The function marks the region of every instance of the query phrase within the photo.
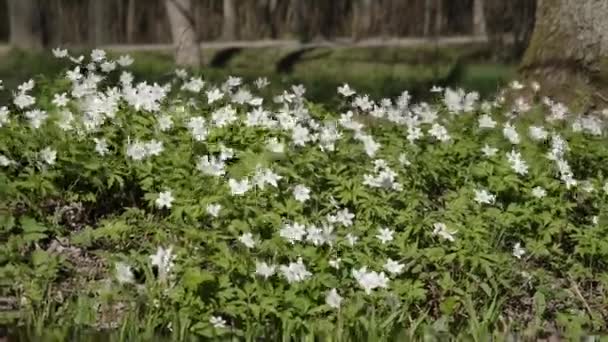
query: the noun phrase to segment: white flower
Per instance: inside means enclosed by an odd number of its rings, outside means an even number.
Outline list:
[[[14,96],[13,102],[19,109],[23,109],[32,106],[35,102],[35,98],[25,93],[21,92]]]
[[[239,237],[239,241],[244,244],[247,248],[252,248],[255,246],[255,242],[251,233],[244,233]]]
[[[231,148],[229,148],[222,144],[220,144],[220,154],[219,158],[221,161],[225,161],[230,159],[234,157],[234,150]]]
[[[455,241],[454,235],[457,231],[449,231],[444,223],[438,222],[439,223],[434,223],[434,229],[432,234],[435,236],[439,236],[451,242]]]
[[[53,55],[57,58],[63,58],[68,56],[68,52],[66,49],[62,49],[58,47],[57,48],[53,48],[52,51]]]
[[[398,158],[399,163],[404,166],[411,166],[411,162],[408,159],[406,154],[405,153],[401,153]]]
[[[161,132],[164,132],[172,128],[173,124],[173,123],[172,119],[170,115],[162,115],[157,118],[157,120],[158,126]]]
[[[31,128],[37,129],[40,128],[43,123],[47,119],[48,115],[45,111],[34,109],[35,110],[31,110],[24,113],[25,117],[29,120]]]
[[[402,264],[389,258],[388,258],[386,262],[383,266],[385,270],[387,270],[390,274],[395,275],[401,274],[405,265]]]
[[[439,86],[433,85],[431,89],[430,88],[430,92],[434,93],[438,93],[443,92],[443,88]]]
[[[134,275],[132,271],[130,266],[126,264],[121,262],[117,262],[115,265],[116,279],[117,279],[119,283],[133,283],[134,281]]]
[[[191,117],[187,125],[193,137],[196,141],[202,141],[206,139],[208,134],[208,131],[206,127],[206,122],[204,118],[202,117]]]
[[[138,161],[144,159],[147,155],[147,150],[145,144],[137,140],[132,143],[127,144],[126,154],[134,160]]]
[[[332,259],[328,262],[330,266],[336,269],[338,269],[340,268],[341,258],[335,258],[337,259]]]
[[[291,224],[284,224],[282,228],[280,229],[279,233],[280,237],[284,238],[293,244],[297,241],[302,241],[306,233],[305,225],[297,223],[293,223]]]
[[[274,153],[283,153],[284,151],[284,145],[278,141],[278,139],[274,137],[268,139],[266,146],[267,146],[267,149]]]
[[[370,101],[368,94],[363,96],[358,96],[354,99],[353,103],[353,107],[358,108],[365,112],[371,110],[373,107],[374,103],[371,99]]]
[[[393,240],[393,237],[394,231],[388,228],[379,228],[376,237],[378,239],[384,244]]]
[[[134,62],[133,58],[129,55],[121,55],[117,60],[117,62],[120,66],[125,67],[129,66],[130,65]]]
[[[227,105],[229,106],[222,107],[214,111],[211,115],[211,120],[215,126],[220,127],[224,127],[231,124],[237,120],[236,111],[231,105]]]
[[[188,74],[186,70],[182,68],[183,69],[176,69],[175,72],[176,77],[183,79],[187,78]]]
[[[102,139],[94,138],[93,139],[95,143],[95,151],[102,156],[103,156],[108,153],[108,144],[106,140],[107,139],[101,138]]]
[[[274,265],[269,265],[265,262],[256,262],[256,269],[255,274],[263,277],[266,279],[270,277],[274,274],[276,270],[276,266]]]
[[[596,214],[595,216],[592,216],[592,221],[593,225],[598,225],[599,223],[599,218]]]
[[[3,155],[0,155],[0,166],[5,167],[9,166],[14,163],[15,163],[14,161],[10,159]]]
[[[303,146],[308,142],[312,140],[312,137],[310,133],[309,129],[299,124],[296,124],[292,131],[292,138],[294,145],[299,146]]]
[[[542,198],[546,196],[546,190],[543,188],[539,186],[532,188],[532,195],[537,198]]]
[[[328,224],[324,224],[322,228],[320,228],[315,225],[311,225],[308,227],[306,232],[307,234],[306,240],[316,246],[320,246],[325,244],[332,245],[333,241],[335,240],[335,236],[333,234],[334,227]]]
[[[223,160],[214,156],[201,156],[197,165],[197,169],[206,175],[215,176],[221,176],[225,174],[225,164]]]
[[[51,165],[55,164],[57,153],[57,152],[49,147],[45,148],[39,152],[40,157],[46,164]]]
[[[344,84],[343,86],[338,87],[338,90],[337,90],[339,94],[345,97],[349,97],[354,95],[355,93],[355,91],[351,89],[349,85],[348,84]]]
[[[520,152],[513,150],[512,151],[507,153],[507,157],[509,164],[510,162],[511,167],[517,174],[522,175],[526,175],[528,172],[528,167],[527,163],[523,160]]]
[[[348,233],[345,237],[348,242],[350,246],[354,246],[357,242],[359,238],[356,236],[350,233]]]
[[[606,182],[603,187],[604,192],[607,194],[608,194],[608,182]]]
[[[64,107],[66,106],[69,100],[67,97],[67,93],[62,93],[60,94],[54,94],[54,99],[53,97],[52,103],[59,108]]]
[[[492,204],[495,202],[496,196],[490,193],[487,190],[483,189],[481,190],[475,190],[475,201],[481,204]]]
[[[146,154],[150,156],[157,156],[164,150],[163,143],[160,141],[154,140],[151,140],[145,144]]]
[[[9,112],[7,107],[5,106],[1,106],[0,109],[0,127],[1,127],[9,122]]]
[[[283,178],[269,169],[264,169],[259,166],[253,180],[254,184],[260,188],[260,189],[264,189],[266,184],[269,184],[275,187],[278,187],[278,181]]]
[[[451,139],[446,128],[439,124],[435,123],[436,124],[433,124],[431,129],[427,132],[438,140],[442,142],[445,142]]]
[[[170,190],[166,190],[168,191],[160,192],[158,197],[155,202],[158,208],[162,209],[163,208],[170,208],[172,207],[172,203],[174,200],[174,196],[173,198],[172,193]]]
[[[242,83],[242,79],[241,77],[229,76],[226,82],[227,87],[230,88],[238,87]]]
[[[206,91],[207,99],[208,99],[207,102],[209,104],[215,103],[214,102],[221,99],[224,95],[224,93],[218,89],[216,88],[211,89],[213,90]]]
[[[513,144],[519,144],[520,140],[519,135],[514,127],[509,123],[505,123],[504,127],[503,128],[503,135]]]
[[[515,80],[511,82],[509,86],[514,90],[520,90],[524,88],[524,85],[518,81],[516,80]]]
[[[113,61],[105,61],[101,63],[100,67],[102,72],[106,73],[110,73],[111,71],[115,70],[116,66],[116,63]]]
[[[293,193],[296,200],[303,203],[309,199],[310,199],[310,189],[303,185],[296,185],[293,190]]]
[[[363,143],[366,154],[370,157],[374,157],[376,153],[379,149],[381,146],[380,144],[374,141],[372,135],[360,134],[355,136],[355,138]]]
[[[529,137],[536,141],[546,140],[549,134],[543,127],[537,126],[530,126],[529,129]]]
[[[212,316],[209,320],[210,324],[212,324],[214,328],[219,329],[227,328],[226,327],[226,321],[220,316]]]
[[[486,144],[481,150],[485,157],[491,157],[495,155],[498,151],[498,149],[496,148],[490,147],[490,146]]]
[[[158,267],[159,275],[159,279],[166,280],[170,273],[174,265],[173,261],[175,257],[172,253],[172,247],[165,249],[159,245],[155,254],[149,256],[151,260],[151,264]]]
[[[335,222],[339,223],[346,227],[348,227],[352,226],[355,215],[352,213],[346,208],[342,210],[337,212],[335,219],[334,217]]]
[[[120,76],[119,81],[123,87],[127,88],[132,87],[132,83],[134,78],[133,76],[130,72],[124,71],[123,71]]]
[[[254,83],[257,88],[260,89],[264,88],[270,84],[270,83],[266,77],[259,77],[261,78],[257,78]]]
[[[248,179],[246,178],[242,179],[241,181],[237,181],[237,180],[231,178],[228,182],[230,189],[232,195],[240,196],[244,194],[249,190],[251,186]]]
[[[64,110],[60,113],[60,117],[59,119],[56,123],[62,130],[67,131],[72,129],[73,115],[69,110]]]
[[[206,212],[210,215],[217,218],[222,207],[220,204],[208,204],[206,208]]]
[[[524,113],[530,110],[532,108],[531,107],[525,99],[521,97],[520,97],[516,99],[514,109],[515,111],[520,113]]]
[[[91,53],[91,59],[95,62],[100,62],[106,58],[106,53],[104,50],[98,49],[94,49]]]
[[[366,294],[371,294],[371,291],[377,288],[387,288],[389,280],[384,273],[385,272],[379,273],[373,271],[369,272],[365,266],[358,270],[354,269],[352,270],[352,274],[355,279],[358,283],[361,288],[363,288]]]
[[[302,261],[301,256],[296,263],[291,262],[288,266],[282,265],[279,268],[279,269],[283,276],[287,279],[288,283],[293,283],[303,281],[311,277],[313,275],[306,268]]]
[[[339,309],[343,298],[340,296],[335,288],[332,288],[327,294],[325,300],[326,304],[332,308],[337,309]]]
[[[520,243],[518,242],[514,245],[513,250],[513,256],[514,256],[519,259],[526,253],[525,249],[522,248]]]
[[[486,128],[490,129],[495,128],[495,127],[497,124],[497,122],[492,119],[492,117],[486,114],[483,115],[478,118],[479,127],[483,129]]]

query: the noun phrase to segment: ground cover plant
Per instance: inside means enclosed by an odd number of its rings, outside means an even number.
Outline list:
[[[133,60],[127,55],[112,61],[101,49],[81,58],[59,49],[53,53],[72,64],[61,78],[30,80],[9,91],[11,100],[0,107],[0,294],[14,315],[3,319],[47,339],[80,336],[84,331],[103,330],[116,339],[143,339],[162,336],[175,340],[202,338],[237,339],[409,340],[421,338],[485,340],[513,334],[531,337],[550,332],[570,337],[605,331],[608,245],[605,112],[578,114],[540,94],[540,84],[515,82],[493,99],[480,99],[478,93],[432,87],[434,101],[415,103],[406,90],[397,98],[372,99],[345,84],[336,89],[337,112],[306,100],[306,88],[295,84],[274,95],[263,78],[247,84],[237,76],[216,84],[179,69],[168,83],[158,84],[135,78],[128,71]]]

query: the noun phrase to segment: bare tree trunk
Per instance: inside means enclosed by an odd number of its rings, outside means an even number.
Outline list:
[[[42,32],[40,10],[37,0],[8,0],[8,9],[10,25],[10,42],[12,46],[23,49],[42,49]]]
[[[424,37],[428,37],[430,35],[431,19],[432,8],[433,8],[432,4],[432,0],[425,0],[424,5],[424,18],[423,35]]]
[[[186,66],[196,66],[200,65],[201,59],[200,51],[192,18],[188,15],[191,11],[191,0],[165,0],[165,3],[171,29],[172,39],[175,49],[175,56],[176,64]]]
[[[232,40],[236,40],[236,28],[237,30],[236,24],[237,16],[235,4],[233,0],[223,0],[223,16],[222,35],[222,39],[228,41]]]
[[[486,26],[486,22],[484,12],[484,0],[474,0],[473,5],[473,34],[476,36],[487,36]]]
[[[352,31],[354,40],[357,41],[367,34],[368,34],[372,24],[372,15],[371,17],[372,4],[371,0],[355,0],[353,15],[353,26]]]
[[[104,44],[108,42],[108,30],[109,22],[107,21],[108,11],[107,1],[89,0],[88,5],[88,28],[89,32],[88,36],[90,45],[97,46]]]
[[[301,42],[306,42],[310,39],[309,34],[309,30],[307,14],[307,6],[310,6],[309,0],[291,0],[289,3],[289,9],[288,7],[289,16],[292,20],[292,25],[296,35]]]
[[[524,72],[549,84],[557,86],[562,85],[563,90],[567,89],[580,91],[587,85],[594,87],[594,83],[603,84],[608,81],[608,19],[608,2],[604,0],[583,0],[579,1],[563,0],[539,0],[537,7],[535,28],[529,45],[524,56],[522,64]]]
[[[442,0],[435,0],[435,28],[434,33],[436,37],[441,36],[443,28],[443,23],[444,19],[443,14],[443,4]]]
[[[127,9],[126,29],[127,37],[127,42],[129,43],[133,43],[135,39],[135,0],[128,0]]]

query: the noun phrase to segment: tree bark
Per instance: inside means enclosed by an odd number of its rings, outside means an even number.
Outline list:
[[[423,32],[423,36],[426,37],[430,36],[431,20],[431,15],[433,8],[432,4],[432,0],[425,0],[424,5],[424,15]]]
[[[586,84],[601,81],[604,85],[608,80],[608,19],[608,0],[539,0],[536,15],[536,21],[531,40],[523,59],[522,66],[524,71],[546,82],[565,85],[570,84],[569,88],[574,88],[572,82],[579,80]]]
[[[11,45],[17,48],[24,49],[38,50],[42,48],[42,33],[40,7],[37,0],[8,0],[8,9],[10,25],[10,41]]]
[[[109,24],[107,20],[109,11],[107,1],[89,0],[88,7],[88,32],[90,46],[99,46],[108,42],[108,35]]]
[[[135,39],[135,0],[128,0],[127,9],[126,28],[127,42],[130,43],[134,43]]]
[[[201,61],[200,51],[192,18],[188,15],[191,11],[191,0],[165,0],[165,4],[170,24],[173,44],[175,48],[175,58],[176,64],[183,66],[199,66]]]
[[[436,37],[437,37],[441,36],[443,28],[444,17],[443,12],[443,1],[441,0],[435,0],[436,7],[435,8],[435,26],[434,33]]]
[[[352,35],[354,40],[357,41],[364,37],[364,36],[368,34],[372,24],[372,4],[371,0],[355,0],[353,15],[353,22]]]
[[[236,32],[237,28],[236,24],[237,16],[235,4],[233,0],[223,0],[223,16],[222,35],[222,39],[227,41],[236,40],[237,36]]]
[[[476,36],[487,36],[486,27],[486,23],[484,11],[484,0],[474,0],[473,5],[473,34]]]

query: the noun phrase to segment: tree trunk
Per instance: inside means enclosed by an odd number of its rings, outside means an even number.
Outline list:
[[[130,43],[134,43],[135,39],[135,0],[128,0],[127,9],[126,29],[127,37],[127,42]]]
[[[10,25],[10,42],[12,46],[22,49],[42,49],[41,18],[39,5],[37,0],[8,0],[8,9]]]
[[[473,34],[476,36],[487,36],[486,28],[486,24],[484,12],[484,0],[474,0],[473,5]]]
[[[198,45],[198,41],[194,27],[194,22],[189,15],[191,12],[191,0],[165,0],[165,3],[171,29],[172,39],[175,49],[175,58],[176,64],[184,66],[199,66],[201,61],[200,50]]]
[[[293,28],[298,39],[302,42],[308,42],[310,39],[309,32],[309,28],[307,15],[309,3],[307,3],[307,0],[291,0],[289,3],[289,10]]]
[[[524,56],[522,64],[524,72],[546,83],[550,83],[554,85],[564,85],[568,89],[574,90],[580,85],[590,85],[594,83],[605,85],[608,80],[608,19],[608,0],[538,0],[535,28],[529,45]]]
[[[432,4],[432,0],[425,0],[424,5],[424,11],[423,36],[426,37],[430,36],[431,20],[431,15],[433,8]]]
[[[109,23],[107,20],[109,10],[107,5],[108,1],[89,0],[88,7],[88,32],[90,46],[99,46],[108,42],[108,29]]]
[[[368,34],[372,24],[372,4],[371,0],[355,0],[353,15],[353,22],[352,35],[354,40],[357,41],[364,37],[364,36]]]
[[[222,39],[227,41],[236,40],[236,28],[237,30],[236,24],[237,16],[235,4],[233,0],[223,0],[223,16],[222,35]]]
[[[437,37],[441,36],[443,28],[444,15],[443,14],[443,4],[442,0],[435,0],[435,28],[434,33],[436,37]]]

